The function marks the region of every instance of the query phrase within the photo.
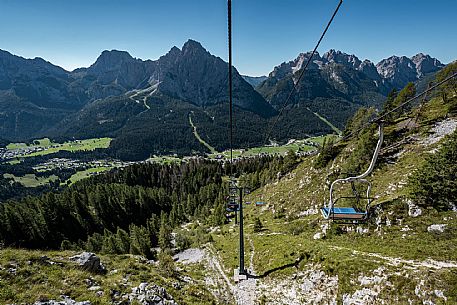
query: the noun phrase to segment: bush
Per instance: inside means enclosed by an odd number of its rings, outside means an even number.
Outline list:
[[[328,163],[336,157],[341,151],[343,147],[342,145],[336,145],[332,138],[328,143],[325,138],[323,144],[323,145],[316,160],[315,167],[318,168],[322,168],[326,167]]]
[[[159,268],[162,273],[168,276],[175,277],[177,274],[177,272],[174,261],[170,254],[166,251],[161,251],[158,256],[159,262]]]
[[[291,235],[299,235],[305,231],[305,225],[304,223],[299,221],[295,221],[295,222],[290,223],[288,227],[288,230]]]
[[[69,250],[79,250],[79,247],[75,244],[74,244],[67,240],[63,240],[61,244],[60,250],[64,251]]]
[[[192,241],[190,237],[186,234],[182,232],[180,232],[176,234],[175,239],[176,247],[181,251],[188,249],[192,245]]]
[[[261,221],[257,216],[254,221],[254,228],[253,226],[254,233],[257,233],[262,231],[263,227],[263,225]]]

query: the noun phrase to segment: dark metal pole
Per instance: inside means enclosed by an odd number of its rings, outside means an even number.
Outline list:
[[[240,261],[239,270],[239,274],[246,274],[244,266],[244,237],[243,216],[243,193],[244,189],[243,188],[239,188],[239,215],[240,219],[239,224],[240,234],[239,232],[240,237],[239,246],[240,250],[239,257]]]

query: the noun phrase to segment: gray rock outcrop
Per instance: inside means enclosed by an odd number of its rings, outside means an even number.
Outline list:
[[[135,301],[142,305],[179,305],[174,301],[173,297],[168,294],[164,288],[154,284],[145,283],[141,283],[139,286],[132,289],[132,293],[124,296],[128,302],[127,304],[130,304]]]
[[[88,252],[84,252],[80,254],[70,257],[69,259],[77,263],[81,269],[94,273],[102,273],[102,274],[106,273],[106,270],[103,264],[101,263],[100,258],[93,253]]]

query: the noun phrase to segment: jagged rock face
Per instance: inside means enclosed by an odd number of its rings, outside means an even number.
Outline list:
[[[374,80],[379,80],[381,79],[380,75],[379,75],[375,65],[370,61],[369,60],[365,60],[359,65],[358,70],[362,72],[370,78]]]
[[[393,56],[385,59],[378,63],[377,66],[378,73],[385,79],[389,80],[392,84],[401,83],[406,83],[411,80],[415,80],[417,75],[416,72],[416,67],[414,63],[410,59],[405,56],[399,57]]]
[[[430,57],[421,53],[409,58],[404,56],[400,57],[394,56],[390,57],[379,62],[376,66],[378,72],[384,80],[384,81],[388,83],[393,87],[400,89],[404,87],[409,82],[413,82],[428,73],[436,72],[437,71],[444,67],[444,65],[436,59]]]
[[[175,50],[170,51],[167,55],[158,60],[159,72],[157,82],[159,82],[159,90],[164,94],[199,105],[204,106],[220,102],[227,99],[227,65],[220,59],[209,54],[199,43],[192,41],[188,41],[183,47],[181,51]]]
[[[305,53],[301,53],[297,58],[292,61],[285,63],[285,62],[278,66],[274,68],[274,70],[269,74],[269,78],[273,78],[279,80],[285,78],[285,77],[295,73],[304,67],[304,66],[311,56],[312,52]],[[317,51],[314,56],[312,61],[308,67],[308,69],[318,69],[319,67],[318,63],[323,60],[322,59]]]
[[[445,66],[440,62],[440,61],[435,58],[433,58],[428,55],[424,55],[423,53],[419,53],[411,58],[411,59],[416,66],[416,69],[419,77],[424,75],[428,73],[434,72],[440,69]]]
[[[357,101],[362,104],[376,104],[378,94],[386,96],[392,88],[402,89],[408,82],[416,81],[421,77],[429,73],[435,72],[444,67],[438,60],[421,53],[411,58],[393,56],[380,62],[376,66],[369,60],[361,61],[357,56],[331,49],[320,57],[317,52],[309,66],[304,78],[298,86],[299,88],[306,88],[306,92],[300,92],[292,100],[296,103],[303,99],[328,98],[338,98],[342,97],[352,102]],[[283,92],[291,89],[297,83],[298,73],[310,57],[311,52],[299,54],[298,58],[275,67],[269,75],[268,79],[258,86],[259,92],[273,105],[278,105],[278,99],[285,99]]]
[[[268,79],[259,85],[258,89],[262,94],[272,105],[277,106],[282,104],[295,83],[297,90],[292,97],[292,103],[296,104],[305,101],[311,101],[317,98],[323,98],[327,99],[331,98],[344,99],[351,103],[355,100],[359,103],[364,104],[360,97],[367,92],[374,93],[369,96],[379,94],[380,91],[386,91],[383,87],[379,89],[380,78],[373,63],[367,60],[362,62],[354,55],[349,55],[340,51],[331,50],[325,53],[321,57],[317,52],[314,56],[303,79],[297,84],[299,73],[311,56],[311,52],[306,53],[302,53],[294,60],[277,66],[269,75]]]
[[[362,63],[359,58],[354,55],[351,55],[332,49],[325,53],[324,52],[323,59],[327,62],[333,62],[344,65],[344,66],[358,70],[360,66]]]
[[[190,40],[186,42],[181,50],[174,48],[166,55],[160,58],[157,62],[158,71],[154,74],[154,79],[151,84],[158,83],[158,91],[166,95],[201,106],[208,106],[228,101],[228,65],[221,59],[212,55],[201,46],[201,44],[195,41]],[[241,107],[260,114],[267,115],[271,115],[275,112],[271,107],[241,76],[233,67],[234,104]]]

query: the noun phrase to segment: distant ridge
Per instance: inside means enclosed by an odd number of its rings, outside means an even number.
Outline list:
[[[197,41],[189,40],[180,48],[172,47],[168,53],[155,60],[144,60],[132,57],[128,52],[119,50],[103,51],[94,63],[89,68],[79,68],[69,72],[40,58],[26,59],[0,50],[0,137],[12,141],[21,141],[46,136],[58,139],[110,136],[116,139],[112,143],[113,153],[135,159],[147,157],[149,153],[195,152],[207,150],[193,136],[188,117],[190,111],[194,112],[193,119],[202,138],[217,149],[224,149],[228,116],[226,104],[228,99],[227,82],[228,64],[220,58],[211,54]],[[321,56],[316,54],[309,69],[293,97],[291,105],[285,112],[272,136],[278,141],[333,131],[313,114],[317,113],[341,130],[349,117],[362,105],[380,105],[389,91],[395,87],[400,88],[409,81],[419,81],[445,66],[436,59],[421,53],[410,58],[393,56],[375,65],[368,60],[361,61],[357,56],[334,50],[330,50]],[[236,146],[259,145],[263,131],[293,86],[296,76],[311,53],[301,53],[296,59],[278,66],[267,76],[256,77],[242,76],[234,69],[234,103],[236,107],[237,129]]]

